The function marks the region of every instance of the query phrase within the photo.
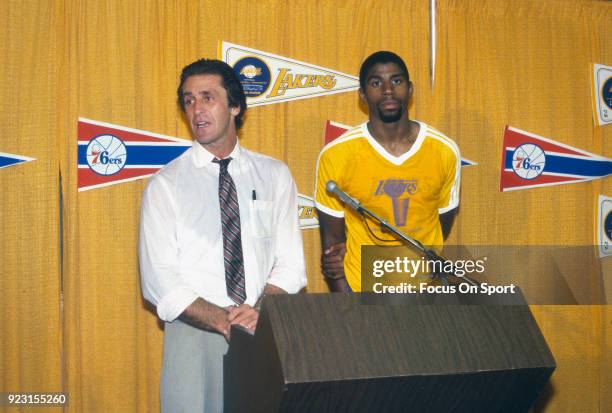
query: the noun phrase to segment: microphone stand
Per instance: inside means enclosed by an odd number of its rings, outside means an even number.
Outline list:
[[[439,255],[433,250],[426,247],[418,241],[408,236],[386,221],[362,205],[358,202],[355,204],[349,203],[356,211],[362,215],[370,217],[402,240],[414,246],[417,250],[426,256],[428,260],[442,263],[442,267],[443,271],[432,276],[440,278],[444,281],[448,283],[448,275],[453,276],[461,282],[465,282],[470,285],[478,287],[481,284],[465,275],[459,276],[453,271],[446,272],[444,269],[448,260]],[[451,266],[452,269],[455,266]]]

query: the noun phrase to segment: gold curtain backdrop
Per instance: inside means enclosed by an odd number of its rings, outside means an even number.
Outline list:
[[[272,0],[185,2],[180,1],[6,0],[0,3],[2,74],[0,81],[2,98],[0,151],[34,157],[35,161],[0,170],[2,208],[0,213],[2,272],[1,278],[0,391],[42,392],[65,391],[71,398],[65,412],[157,411],[163,332],[153,309],[141,298],[136,247],[143,180],[77,193],[77,120],[78,116],[187,139],[190,134],[177,108],[175,93],[181,68],[199,57],[217,57],[219,42],[223,40],[354,75],[365,57],[376,50],[393,50],[406,60],[416,89],[409,115],[429,123],[457,141],[463,156],[479,164],[463,170],[461,208],[449,242],[472,245],[594,245],[598,194],[612,195],[610,180],[500,193],[499,172],[503,130],[507,124],[600,155],[612,154],[612,128],[594,126],[591,101],[591,63],[612,64],[612,51],[607,30],[612,17],[612,4],[601,1],[524,0],[516,3],[487,0],[437,0],[437,56],[434,89],[430,87],[429,0],[306,2]],[[535,316],[559,365],[535,410],[549,412],[595,412],[612,410],[611,376],[612,312],[609,306],[531,306]],[[240,135],[242,145],[286,161],[301,193],[312,197],[316,157],[323,144],[324,123],[329,119],[353,126],[368,119],[355,92],[250,108]],[[327,291],[319,269],[320,249],[317,230],[303,230],[308,272],[308,292]],[[593,259],[584,272],[611,274],[607,259]]]
[[[0,116],[0,152],[26,156],[37,160],[0,170],[0,196],[2,203],[0,210],[0,292],[0,391],[62,391],[62,348],[60,254],[59,162],[62,156],[58,150],[59,142],[63,137],[57,134],[57,101],[62,93],[59,84],[59,62],[60,42],[63,35],[57,26],[54,3],[29,3],[1,1],[0,6],[0,31],[1,63],[0,90],[2,94]]]

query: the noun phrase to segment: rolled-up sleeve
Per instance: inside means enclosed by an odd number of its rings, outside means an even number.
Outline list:
[[[302,238],[298,218],[297,189],[294,181],[287,167],[283,164],[278,176],[276,197],[275,201],[277,218],[275,227],[274,260],[274,265],[268,279],[268,283],[276,286],[291,294],[296,293],[306,286],[306,277]]]
[[[160,319],[171,322],[179,316],[198,296],[194,289],[182,281],[179,273],[178,252],[178,246],[176,234],[176,202],[172,194],[169,179],[163,176],[155,175],[149,182],[143,194],[141,209],[141,215],[139,241],[139,257],[142,293],[145,299],[155,305]]]

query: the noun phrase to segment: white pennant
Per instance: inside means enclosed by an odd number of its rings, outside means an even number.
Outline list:
[[[241,82],[247,96],[247,102],[249,106],[256,106],[321,96],[357,90],[359,86],[359,81],[357,77],[281,56],[222,41],[221,48],[221,59],[233,67]]]

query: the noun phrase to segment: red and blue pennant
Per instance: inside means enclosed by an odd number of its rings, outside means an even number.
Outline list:
[[[35,160],[34,158],[18,155],[7,153],[0,152],[0,169],[8,167]]]
[[[588,181],[609,176],[612,172],[612,160],[544,137],[509,126],[504,131],[503,147],[501,165],[500,191],[508,191]]]
[[[171,137],[150,132],[83,118],[79,118],[78,123],[78,190],[82,191],[147,178],[180,155],[192,145],[191,141]]]

